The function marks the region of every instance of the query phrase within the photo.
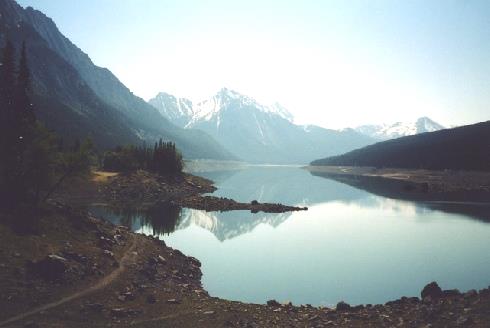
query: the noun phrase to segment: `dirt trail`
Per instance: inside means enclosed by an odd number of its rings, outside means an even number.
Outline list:
[[[138,245],[138,238],[133,237],[130,246],[121,259],[119,267],[93,285],[85,289],[65,297],[57,301],[46,304],[24,313],[15,316],[4,321],[0,322],[0,327],[2,327],[25,318],[34,314],[54,308],[71,301],[85,296],[104,288],[120,276],[127,268],[128,264],[132,263],[137,255],[134,251]]]

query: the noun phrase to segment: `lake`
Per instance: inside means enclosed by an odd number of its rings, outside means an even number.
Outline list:
[[[405,296],[420,296],[420,290],[430,281],[437,281],[442,288],[466,290],[488,287],[490,282],[490,225],[486,220],[490,213],[490,204],[417,203],[378,196],[364,190],[311,174],[302,168],[274,166],[268,167],[250,166],[239,169],[197,173],[214,181],[218,190],[213,194],[241,201],[279,202],[288,205],[309,206],[308,211],[281,214],[251,213],[247,211],[213,212],[167,207],[146,215],[137,212],[111,211],[106,208],[92,208],[95,214],[102,215],[114,222],[130,225],[136,232],[159,235],[168,245],[200,260],[202,265],[204,287],[213,296],[246,302],[263,303],[271,299],[302,304],[332,306],[342,300],[352,304],[382,303]]]

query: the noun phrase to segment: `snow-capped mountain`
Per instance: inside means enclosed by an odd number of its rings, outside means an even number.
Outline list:
[[[262,212],[255,214],[246,211],[230,212],[208,212],[190,209],[183,209],[177,229],[184,229],[191,225],[195,225],[205,229],[213,233],[218,240],[222,241],[234,238],[243,234],[250,232],[261,224],[265,224],[276,227],[287,220],[293,213],[264,213]]]
[[[196,104],[189,111],[184,111],[179,103],[184,101],[167,96],[154,98],[149,102],[173,122],[187,128],[199,129],[208,133],[228,150],[236,156],[247,162],[258,163],[287,164],[304,164],[316,158],[327,155],[336,155],[373,143],[374,140],[351,129],[343,131],[328,130],[317,126],[304,127],[293,123],[293,117],[287,109],[277,103],[271,106],[266,106],[247,96],[242,95],[235,91],[223,88],[214,96]]]
[[[174,96],[164,92],[161,92],[155,97],[148,101],[153,107],[157,108],[160,113],[165,117],[175,124],[181,127],[185,127],[194,116],[193,106],[192,102],[188,99],[184,98],[177,98]]]
[[[286,108],[277,102],[269,106],[262,105],[252,98],[240,94],[235,91],[226,88],[222,88],[216,95],[211,98],[198,103],[194,105],[191,100],[184,98],[178,98],[165,92],[161,92],[155,97],[148,101],[151,105],[158,109],[160,113],[170,120],[174,123],[182,127],[189,127],[201,121],[208,121],[218,116],[222,109],[227,107],[232,103],[238,103],[242,106],[252,106],[265,113],[270,113],[275,114],[291,122],[293,121],[294,117]]]
[[[354,128],[358,132],[378,140],[385,140],[423,133],[428,132],[432,132],[440,130],[445,129],[445,127],[427,117],[422,117],[413,122],[409,122],[405,123],[401,122],[397,122],[393,124],[371,125],[365,125]]]

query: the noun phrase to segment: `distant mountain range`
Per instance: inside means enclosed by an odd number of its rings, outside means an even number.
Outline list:
[[[67,143],[90,136],[101,149],[106,149],[117,145],[151,143],[161,138],[175,142],[186,158],[193,159],[241,160],[253,163],[292,164],[304,164],[321,157],[338,155],[385,139],[437,130],[444,128],[426,117],[409,124],[397,123],[393,125],[363,126],[356,129],[332,130],[313,125],[305,126],[294,124],[292,114],[278,103],[268,106],[263,105],[251,98],[225,88],[212,97],[196,104],[187,99],[161,93],[148,103],[136,96],[107,69],[94,65],[90,58],[60,32],[53,21],[41,12],[29,7],[24,9],[13,0],[1,0],[0,5],[0,47],[4,46],[7,40],[11,40],[18,52],[22,43],[26,41],[29,65],[32,75],[34,103],[37,117],[50,128],[57,131]]]
[[[397,138],[405,136],[414,135],[422,133],[438,131],[444,129],[445,127],[427,117],[422,117],[413,122],[397,122],[392,124],[370,125],[363,125],[355,128],[356,131],[377,140],[385,140]]]
[[[0,47],[4,47],[8,38],[19,52],[22,42],[26,42],[29,65],[32,75],[35,108],[37,116],[50,128],[55,130],[64,137],[66,142],[90,136],[99,147],[106,148],[121,144],[140,144],[145,141],[152,142],[159,138],[174,141],[187,158],[233,159],[234,157],[207,134],[198,130],[189,129],[185,130],[171,123],[156,110],[142,99],[134,95],[107,69],[94,65],[90,58],[60,32],[53,21],[41,12],[29,7],[24,9],[12,0],[1,0],[0,5]]]
[[[350,128],[342,131],[325,129],[314,125],[305,126],[297,125],[292,122],[293,116],[282,106],[277,103],[271,106],[262,105],[252,98],[223,87],[215,96],[196,104],[187,99],[177,98],[166,93],[161,93],[149,101],[163,115],[175,124],[187,129],[191,128],[201,130],[209,134],[235,156],[252,163],[291,164],[304,164],[326,153],[332,155],[340,154],[375,142],[373,138],[359,133]]]
[[[311,165],[369,166],[374,167],[401,168],[422,169],[434,169],[475,170],[490,171],[490,121],[481,123],[399,138],[382,142],[349,152],[339,156],[335,156],[313,161]]]

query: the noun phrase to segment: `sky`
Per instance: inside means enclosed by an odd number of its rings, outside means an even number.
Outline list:
[[[53,18],[61,32],[91,57],[95,64],[109,69],[135,94],[147,100],[162,91],[197,102],[210,97],[224,86],[268,104],[279,102],[293,113],[297,123],[318,125],[330,128],[352,127],[364,124],[410,121],[422,116],[427,116],[446,126],[461,125],[490,119],[490,1],[486,0],[384,0],[324,0],[200,0],[18,0],[19,4],[36,8]]]

